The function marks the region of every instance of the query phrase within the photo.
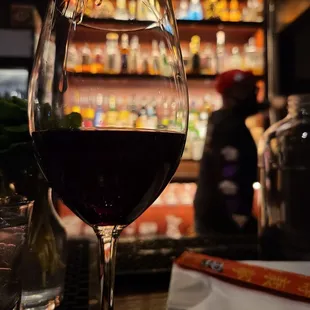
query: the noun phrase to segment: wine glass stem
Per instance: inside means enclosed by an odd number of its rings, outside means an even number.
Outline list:
[[[99,240],[99,248],[100,252],[99,265],[99,269],[101,292],[101,310],[114,310],[114,294],[115,272],[116,252],[117,242],[119,235],[121,231],[121,228],[112,226],[105,226],[103,227],[96,227],[95,231]]]

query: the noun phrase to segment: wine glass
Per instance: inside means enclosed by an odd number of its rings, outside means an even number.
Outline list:
[[[101,18],[108,15],[113,6],[109,1],[74,0],[66,1],[51,0],[41,33],[29,88],[29,125],[39,165],[50,185],[68,207],[85,222],[93,228],[99,240],[101,256],[100,277],[102,289],[101,308],[113,310],[113,293],[115,270],[116,241],[122,229],[139,217],[157,198],[175,173],[183,152],[188,124],[188,93],[175,18],[170,0],[138,0],[139,11],[144,12],[144,20],[129,20],[132,16],[121,10],[117,16],[123,20]]]

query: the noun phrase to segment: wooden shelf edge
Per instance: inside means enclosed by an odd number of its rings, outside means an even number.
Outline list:
[[[247,28],[264,28],[264,22],[250,22],[242,21],[238,22],[226,21],[222,21],[218,19],[211,19],[207,20],[205,19],[203,20],[177,20],[177,25],[180,26],[218,26],[227,27],[234,26],[242,28],[242,27]],[[91,18],[85,16],[82,20],[86,23],[98,24],[107,23],[111,24],[112,23],[121,25],[128,24],[128,22],[131,26],[140,25],[138,26],[148,25],[154,22],[151,21],[137,20],[119,20],[112,18]]]
[[[97,73],[79,72],[75,73],[73,72],[69,72],[69,77],[72,78],[97,78],[108,79],[106,78],[114,79],[134,79],[132,80],[138,79],[159,80],[172,78],[172,75],[171,77],[167,76],[156,75],[142,74],[115,74]],[[190,80],[215,80],[217,76],[217,74],[213,75],[199,74],[187,74],[187,79]],[[265,75],[258,75],[256,76],[257,80],[261,80],[265,79]]]

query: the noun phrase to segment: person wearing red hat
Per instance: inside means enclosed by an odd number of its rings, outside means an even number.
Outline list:
[[[199,178],[194,203],[196,232],[201,235],[212,233],[241,234],[239,233],[252,234],[257,233],[257,222],[252,216],[253,184],[257,179],[257,152],[256,145],[249,130],[245,125],[245,121],[248,116],[258,113],[261,107],[267,107],[258,103],[256,81],[251,71],[232,70],[220,74],[216,81],[216,90],[222,95],[223,107],[211,114],[208,124],[204,153],[202,158]]]

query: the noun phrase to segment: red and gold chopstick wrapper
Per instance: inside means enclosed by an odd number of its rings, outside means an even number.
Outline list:
[[[213,257],[197,253],[185,252],[176,260],[176,264],[184,268],[203,272],[239,285],[282,295],[296,299],[301,299],[304,301],[310,302],[310,277],[298,274],[256,266],[249,265],[245,263],[227,260],[221,258]]]

